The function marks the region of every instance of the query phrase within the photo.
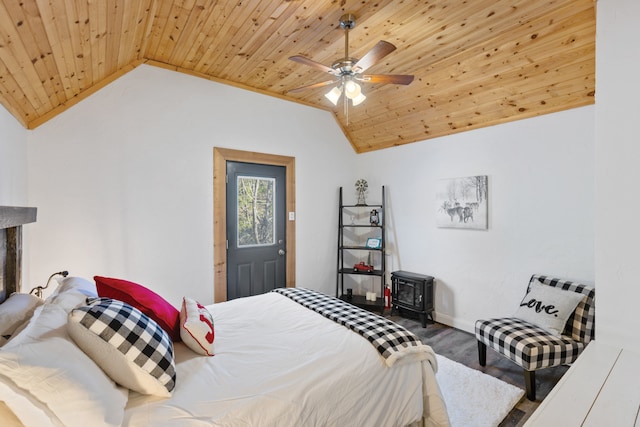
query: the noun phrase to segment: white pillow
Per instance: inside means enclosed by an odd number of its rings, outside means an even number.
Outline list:
[[[210,312],[203,306],[196,301],[190,298],[184,297],[180,313],[180,335],[183,342],[192,350],[197,353],[202,355],[213,356],[214,328],[213,318]]]
[[[13,399],[4,401],[16,415],[31,413],[24,408],[26,402],[41,402],[37,408],[34,403],[33,412],[46,411],[50,420],[60,420],[52,425],[77,426],[117,426],[121,425],[128,396],[125,389],[117,387],[98,366],[73,343],[66,332],[67,311],[61,306],[54,304],[45,304],[39,310],[38,316],[16,338],[16,342],[12,339],[0,352],[0,380],[11,387],[15,387],[24,393],[24,399],[20,400]],[[25,425],[38,425],[36,423],[20,418]]]
[[[68,311],[79,306],[86,304],[87,297],[91,297],[93,298],[98,297],[95,283],[89,281],[86,279],[70,276],[59,280],[58,281],[59,285],[56,289],[45,301],[49,303],[53,303],[64,306]]]
[[[514,316],[538,326],[556,336],[560,337],[564,331],[567,321],[577,306],[583,299],[586,295],[542,284],[536,280],[530,284],[529,292],[525,296],[522,301]]]
[[[96,298],[98,295],[95,282],[89,280],[84,278],[73,276],[69,276],[63,277],[57,279],[59,285],[55,292],[57,294],[64,293],[70,291],[76,291],[88,297]]]
[[[43,300],[33,295],[20,293],[14,293],[5,301],[0,306],[0,337],[7,339],[16,331],[18,327],[32,316],[36,308],[44,303]]]
[[[90,357],[117,383],[140,393],[166,397],[170,397],[175,384],[176,375],[172,341],[167,333],[154,321],[137,309],[121,301],[105,298],[97,298],[89,301],[87,306],[79,307],[71,311],[67,328],[71,336],[78,346]]]
[[[65,327],[67,320],[67,314],[74,308],[80,305],[85,305],[87,298],[85,295],[85,291],[74,286],[67,286],[56,290],[53,294],[44,301],[44,305],[37,306],[28,322],[23,323],[14,333],[11,339],[2,349],[12,348],[18,345],[25,340],[37,340],[54,330]],[[51,315],[52,311],[51,307],[56,307],[66,314],[63,316],[56,317]],[[48,314],[47,320],[39,320],[40,312],[46,307],[48,307],[46,311]],[[69,337],[65,331],[64,336]]]

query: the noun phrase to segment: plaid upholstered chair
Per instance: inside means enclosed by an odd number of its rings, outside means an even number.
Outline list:
[[[546,288],[536,283],[586,295],[580,301],[568,319],[561,334],[554,334],[534,324],[516,317],[500,318],[485,320],[478,320],[475,325],[475,333],[478,343],[479,362],[481,366],[486,366],[486,350],[488,346],[524,369],[527,399],[534,401],[536,393],[535,382],[535,371],[539,369],[568,364],[574,362],[594,336],[595,289],[581,284],[540,275],[532,275],[526,292],[531,289],[534,282],[542,289]]]

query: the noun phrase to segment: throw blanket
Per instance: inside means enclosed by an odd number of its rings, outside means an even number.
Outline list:
[[[435,354],[430,346],[424,345],[416,335],[396,323],[336,298],[311,290],[303,288],[279,288],[272,291],[279,293],[306,307],[358,333],[367,339],[382,356],[387,366],[391,367],[394,363],[402,359],[421,360],[428,360],[432,366],[433,370],[437,373],[437,365]]]

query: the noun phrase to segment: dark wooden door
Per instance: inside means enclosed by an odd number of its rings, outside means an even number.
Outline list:
[[[227,166],[227,221],[227,300],[264,293],[276,288],[286,286],[286,259],[285,255],[286,241],[286,167],[251,163],[235,162],[228,161]]]

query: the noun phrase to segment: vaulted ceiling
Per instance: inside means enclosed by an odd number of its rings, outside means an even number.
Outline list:
[[[196,0],[0,0],[0,103],[26,127],[33,129],[142,63],[163,67],[331,111],[357,153],[370,151],[591,104],[595,93],[595,0],[374,0],[299,0],[277,1],[253,0],[218,1]],[[339,18],[347,12],[356,15],[356,26],[350,33],[349,57],[360,58],[382,39],[398,47],[366,71],[375,74],[415,74],[415,80],[408,86],[367,82],[362,85],[367,98],[361,105],[348,108],[348,125],[341,102],[335,108],[324,96],[327,86],[288,94],[289,89],[327,80],[328,73],[288,60],[290,56],[301,55],[328,66],[344,57],[344,32],[339,26]]]

